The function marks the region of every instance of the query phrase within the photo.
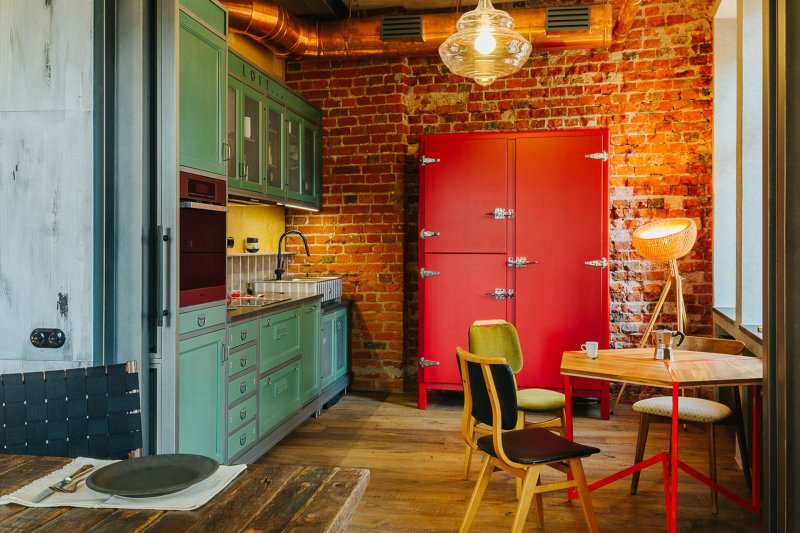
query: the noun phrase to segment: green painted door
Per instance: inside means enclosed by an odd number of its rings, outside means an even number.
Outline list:
[[[268,98],[266,102],[266,121],[267,125],[266,152],[266,168],[267,194],[282,197],[286,197],[285,163],[285,107],[281,104]]]
[[[244,84],[241,91],[242,111],[240,124],[241,138],[241,188],[264,193],[263,141],[264,143],[264,96],[258,91]]]
[[[334,365],[334,370],[335,380],[347,374],[348,370],[349,348],[349,331],[348,308],[339,309],[335,314],[334,325],[335,350]]]
[[[297,362],[273,372],[259,380],[259,406],[258,410],[259,430],[259,436],[263,436],[285,419],[297,411],[301,406],[300,368]]]
[[[226,172],[224,157],[225,123],[227,75],[227,47],[226,40],[182,11],[180,17],[179,60],[179,140],[181,165],[224,176]]]
[[[227,93],[226,134],[225,154],[226,160],[226,174],[228,178],[229,187],[241,188],[240,169],[240,139],[239,122],[242,114],[241,105],[242,82],[232,77],[228,77]]]
[[[334,363],[335,357],[335,343],[334,334],[336,313],[332,312],[326,314],[321,317],[321,333],[319,363],[320,363],[320,385],[322,391],[335,380],[335,367]]]
[[[224,426],[225,378],[223,355],[224,329],[188,339],[179,342],[178,381],[178,452],[183,453],[193,453],[210,457],[220,462],[224,461],[224,444],[225,430]]]
[[[303,201],[302,192],[302,178],[301,173],[302,159],[301,155],[302,149],[302,131],[303,119],[291,111],[287,111],[285,124],[286,148],[286,167],[287,197],[294,200]]]
[[[301,183],[300,200],[307,203],[311,207],[321,207],[321,177],[320,150],[321,146],[320,139],[320,128],[316,125],[308,121],[303,121],[301,152]]]
[[[302,399],[303,405],[318,395],[320,390],[319,367],[320,335],[320,304],[310,304],[303,307],[303,319],[301,331],[302,337],[302,354],[301,381]]]

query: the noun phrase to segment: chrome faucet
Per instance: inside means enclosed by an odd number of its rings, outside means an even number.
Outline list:
[[[282,276],[285,271],[282,267],[282,253],[281,251],[283,242],[285,237],[290,234],[297,234],[302,239],[305,249],[307,256],[310,256],[309,248],[305,237],[300,231],[296,230],[287,230],[280,236],[278,244],[277,261],[277,267],[274,272],[276,277],[274,278],[277,280],[281,280]]]

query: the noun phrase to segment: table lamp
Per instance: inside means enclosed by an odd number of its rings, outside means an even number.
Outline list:
[[[687,322],[685,307],[682,290],[682,283],[676,260],[688,254],[696,241],[697,231],[695,222],[688,218],[672,218],[654,221],[644,225],[633,232],[632,241],[635,249],[643,258],[655,261],[667,261],[669,265],[669,273],[647,327],[639,344],[640,348],[644,346],[661,310],[673,280],[675,284],[678,331],[684,332]]]

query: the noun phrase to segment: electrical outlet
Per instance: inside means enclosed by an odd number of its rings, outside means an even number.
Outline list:
[[[30,335],[30,340],[33,345],[40,348],[59,348],[65,344],[66,336],[62,330],[54,328],[35,328]]]

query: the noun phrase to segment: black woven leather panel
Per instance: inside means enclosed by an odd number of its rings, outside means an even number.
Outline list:
[[[138,374],[125,372],[125,364],[55,371],[0,375],[0,453],[44,456],[84,457],[115,459],[126,459],[129,452],[142,447],[140,404]]]

